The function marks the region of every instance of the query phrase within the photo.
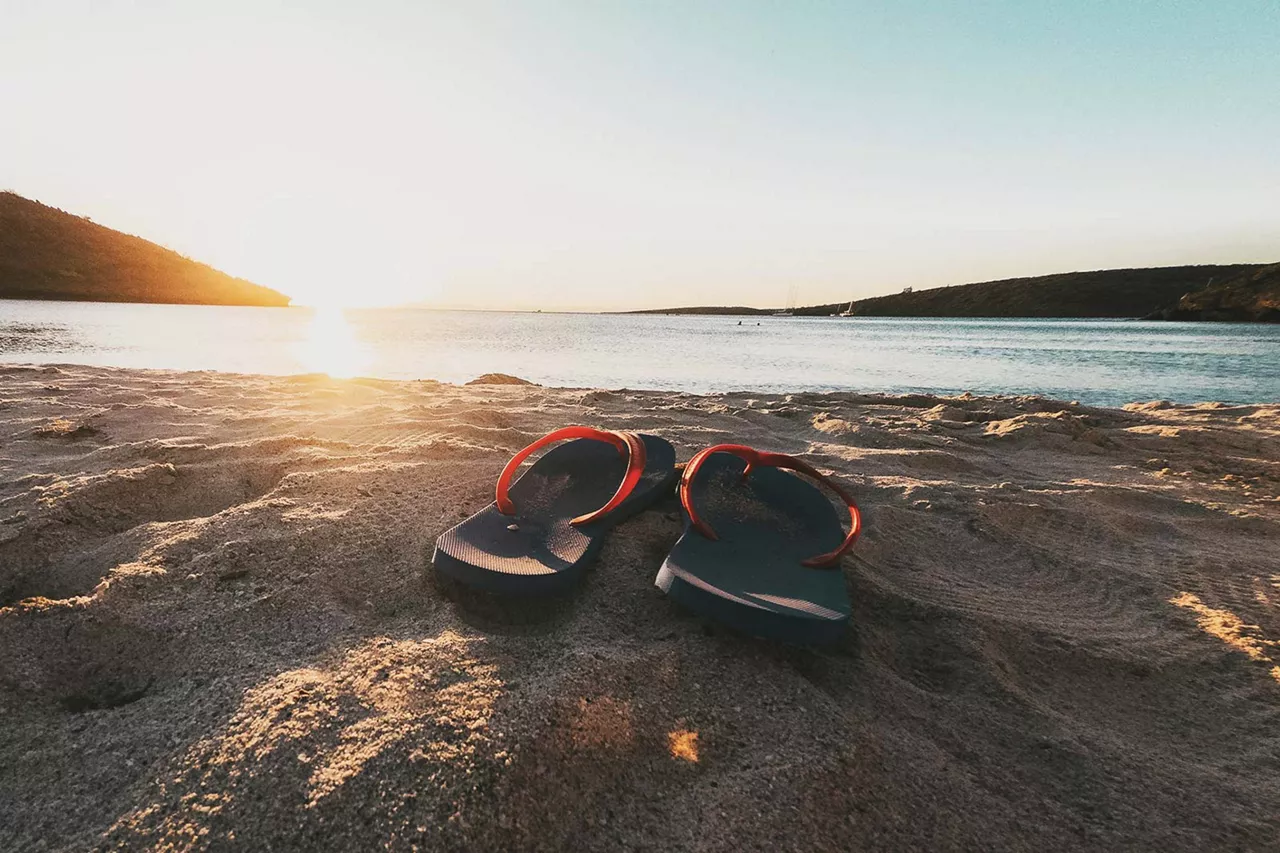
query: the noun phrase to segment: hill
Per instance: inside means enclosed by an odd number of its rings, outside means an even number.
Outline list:
[[[891,295],[854,302],[853,310],[856,315],[867,316],[1092,318],[1143,317],[1175,304],[1186,294],[1203,289],[1211,280],[1234,276],[1257,269],[1258,265],[1231,265],[1227,266],[1195,266],[1074,272],[946,287]]]
[[[0,192],[0,298],[127,302],[279,306],[289,305],[288,296],[224,273],[138,237],[125,234],[9,192]]]
[[[1074,272],[949,286],[854,301],[851,309],[856,316],[946,317],[1122,318],[1173,315],[1183,297],[1204,291],[1211,282],[1238,282],[1271,267],[1257,264],[1235,264]],[[846,310],[848,302],[795,308],[795,316],[825,316]],[[647,313],[682,313],[770,314],[769,309],[728,309],[686,308]],[[1251,291],[1243,284],[1232,286],[1230,299],[1246,298],[1241,295]],[[1184,317],[1192,320],[1195,309],[1189,307]],[[1274,296],[1275,286],[1267,290],[1265,284],[1258,287]]]
[[[1183,296],[1174,308],[1159,313],[1162,319],[1235,321],[1280,323],[1280,264],[1273,264],[1218,281],[1199,291]]]
[[[690,315],[754,316],[774,314],[777,309],[765,309],[742,306],[698,306],[693,307],[658,309],[650,309],[622,312],[630,314],[667,314]]]

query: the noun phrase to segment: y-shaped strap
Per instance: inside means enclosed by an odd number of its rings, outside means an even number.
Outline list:
[[[552,432],[535,441],[514,455],[501,472],[496,488],[496,507],[503,515],[515,515],[516,508],[509,495],[511,480],[522,462],[539,449],[557,442],[573,439],[593,439],[611,444],[628,457],[626,472],[622,482],[613,496],[604,506],[592,512],[572,519],[571,524],[578,525],[597,520],[613,510],[629,496],[639,482],[645,468],[646,454],[644,442],[634,432],[606,431],[584,426],[569,426]]]
[[[679,487],[679,497],[694,529],[710,540],[719,539],[713,529],[697,513],[691,498],[691,485],[704,461],[711,455],[717,453],[729,453],[743,459],[747,463],[742,475],[744,480],[756,465],[792,470],[806,474],[835,492],[844,502],[849,510],[851,518],[851,528],[840,546],[832,551],[804,560],[801,565],[818,568],[834,566],[839,560],[855,543],[861,530],[861,516],[853,498],[839,485],[803,461],[784,454],[759,451],[746,445],[722,444],[704,449],[695,455],[685,467]]]

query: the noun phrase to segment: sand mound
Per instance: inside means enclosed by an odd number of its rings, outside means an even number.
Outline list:
[[[685,849],[712,850],[979,849],[1273,849],[1280,834],[1280,547],[1280,406],[1193,407],[1159,403],[1108,411],[1035,398],[731,394],[718,396],[143,372],[64,367],[0,371],[0,849]],[[855,605],[854,628],[837,648],[815,652],[748,639],[696,620],[656,594],[652,578],[681,526],[673,501],[617,530],[581,589],[565,600],[537,603],[484,599],[437,583],[427,561],[435,536],[491,499],[494,480],[511,451],[567,422],[660,433],[687,457],[701,445],[732,440],[800,455],[845,479],[865,509],[867,534],[844,566]]]
[[[469,386],[480,385],[516,385],[531,386],[537,384],[512,375],[501,373],[488,373],[464,383]]]

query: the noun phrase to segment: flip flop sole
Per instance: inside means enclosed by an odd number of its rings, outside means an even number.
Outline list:
[[[836,510],[818,489],[798,477],[770,468],[755,470],[743,481],[744,461],[728,454],[710,455],[691,486],[692,501],[720,538],[712,541],[691,527],[687,515],[685,529],[658,572],[655,582],[668,596],[690,610],[748,634],[800,644],[834,643],[845,633],[851,611],[846,580],[840,568],[809,568],[801,561],[839,545],[844,536]]]
[[[560,593],[576,584],[603,544],[607,532],[672,492],[676,477],[674,448],[665,439],[642,434],[647,459],[641,479],[630,495],[607,516],[588,524],[572,525],[570,520],[605,505],[623,478],[627,462],[613,446],[582,438],[554,447],[541,456],[509,489],[517,509],[516,516],[503,515],[493,503],[441,535],[436,542],[432,562],[440,574],[474,588],[507,595],[546,595]]]

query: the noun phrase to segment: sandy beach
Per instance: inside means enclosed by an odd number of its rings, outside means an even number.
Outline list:
[[[0,367],[0,849],[606,850],[1278,850],[1280,823],[1280,405],[1140,404],[1109,410],[1037,398],[667,393],[57,367]],[[492,500],[494,480],[510,454],[548,430],[575,423],[658,433],[687,457],[704,445],[732,440],[799,456],[842,479],[862,505],[867,532],[843,565],[854,606],[853,627],[839,646],[817,651],[745,638],[691,616],[656,592],[653,576],[682,527],[674,499],[615,530],[582,588],[562,601],[513,603],[466,594],[438,583],[428,562],[435,536]]]

